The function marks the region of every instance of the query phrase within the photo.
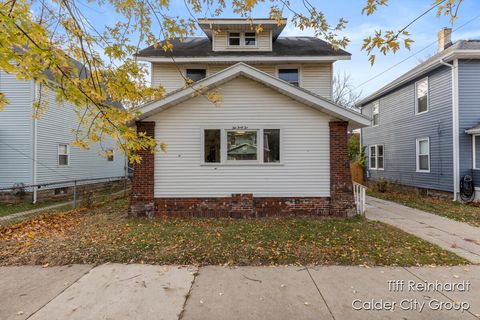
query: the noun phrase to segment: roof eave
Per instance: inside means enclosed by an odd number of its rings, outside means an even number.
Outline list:
[[[260,56],[262,55],[254,56],[244,56],[241,55],[237,56],[221,56],[199,57],[175,57],[141,56],[137,56],[137,60],[154,63],[156,62],[161,63],[203,63],[244,62],[273,62],[271,63],[280,62],[334,62],[338,60],[351,60],[351,55],[320,56]]]

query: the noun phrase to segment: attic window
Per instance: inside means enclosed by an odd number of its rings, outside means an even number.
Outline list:
[[[279,69],[278,72],[278,77],[283,80],[295,86],[299,86],[299,73],[298,69],[294,68],[296,69],[291,68],[293,69]]]
[[[240,33],[229,33],[229,46],[240,46],[240,39],[241,41]]]
[[[255,46],[256,44],[256,33],[254,32],[246,32],[245,35],[245,46]]]
[[[206,70],[204,69],[186,69],[186,77],[191,80],[195,82],[204,79],[206,76]]]

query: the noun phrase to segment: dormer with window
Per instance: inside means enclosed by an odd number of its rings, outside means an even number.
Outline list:
[[[328,99],[332,99],[333,62],[340,60],[350,60],[350,54],[340,49],[335,49],[328,43],[316,37],[296,36],[281,37],[281,34],[286,25],[286,19],[279,21],[272,19],[236,19],[217,18],[213,19],[199,19],[199,26],[206,36],[198,37],[177,38],[169,41],[173,46],[172,51],[165,51],[162,44],[141,50],[137,56],[139,60],[152,62],[152,86],[158,86],[162,85],[167,93],[172,92],[184,87],[210,77],[240,62],[245,63],[261,71],[286,82],[293,86],[299,87]]]

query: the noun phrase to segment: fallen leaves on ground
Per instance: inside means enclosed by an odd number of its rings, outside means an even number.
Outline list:
[[[324,265],[328,264],[343,265],[444,265],[465,264],[466,260],[393,227],[359,218],[345,220],[296,218],[236,220],[228,219],[187,219],[169,218],[148,220],[126,218],[126,200],[118,200],[90,210],[75,211],[38,217],[13,227],[0,230],[0,265],[30,264],[51,265],[60,265],[76,263],[90,263],[95,264],[109,262],[127,263],[221,265],[296,265],[311,264]]]

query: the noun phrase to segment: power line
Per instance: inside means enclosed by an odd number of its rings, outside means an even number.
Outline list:
[[[424,51],[433,45],[437,43],[437,40],[436,40],[409,56],[397,63],[381,72],[365,81],[359,85],[352,89],[352,91],[354,91],[362,87],[366,84],[376,79],[391,70],[422,52]],[[457,31],[462,28],[479,18],[480,18],[479,14],[462,25],[453,30]]]

